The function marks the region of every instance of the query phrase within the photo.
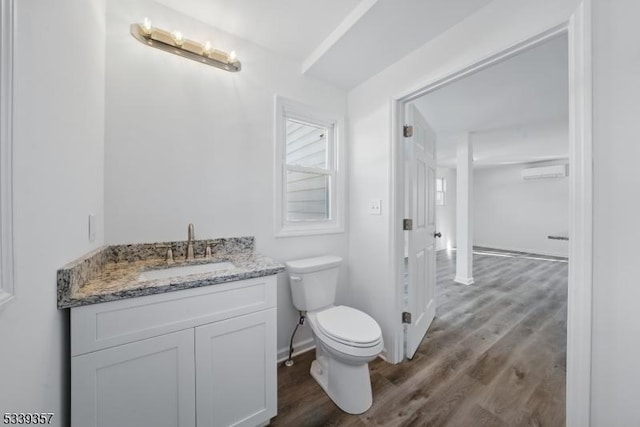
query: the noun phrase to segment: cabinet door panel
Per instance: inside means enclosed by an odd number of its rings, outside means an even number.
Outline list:
[[[267,422],[277,412],[276,345],[276,309],[272,309],[206,325],[196,328],[196,390],[197,400],[196,407],[198,427],[246,426],[253,426]]]
[[[149,427],[195,427],[195,417],[194,330],[190,329],[78,356],[72,358],[72,426],[77,427]]]

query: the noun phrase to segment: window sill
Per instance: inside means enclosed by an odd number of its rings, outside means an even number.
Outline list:
[[[332,225],[334,226],[311,227],[313,226],[298,227],[294,226],[287,226],[283,227],[276,231],[275,237],[278,238],[294,237],[337,234],[344,233],[344,227],[338,226]]]

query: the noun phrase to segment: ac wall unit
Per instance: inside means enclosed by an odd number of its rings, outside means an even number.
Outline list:
[[[567,177],[567,166],[565,163],[560,165],[556,165],[540,167],[527,168],[522,170],[522,176],[524,180],[535,179],[558,178]]]

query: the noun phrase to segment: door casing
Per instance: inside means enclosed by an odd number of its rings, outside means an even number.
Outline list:
[[[568,34],[569,66],[569,166],[572,172],[569,177],[570,194],[569,265],[567,333],[566,426],[582,427],[590,425],[592,278],[593,233],[592,228],[593,216],[592,123],[591,0],[583,0],[568,20],[560,24],[463,68],[451,69],[443,73],[443,77],[428,81],[419,88],[391,97],[391,108],[392,130],[391,134],[390,241],[392,257],[390,265],[396,292],[393,317],[399,320],[387,349],[387,360],[392,363],[402,362],[404,347],[404,330],[401,320],[403,308],[403,273],[404,239],[402,224],[404,213],[404,172],[403,131],[406,104],[425,94],[500,62],[562,34]]]

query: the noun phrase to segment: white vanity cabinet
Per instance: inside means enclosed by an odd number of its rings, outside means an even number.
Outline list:
[[[123,427],[191,427],[254,426],[267,424],[276,413],[277,380],[276,375],[276,275],[259,278],[72,308],[71,313],[71,378],[72,427],[114,426]]]

